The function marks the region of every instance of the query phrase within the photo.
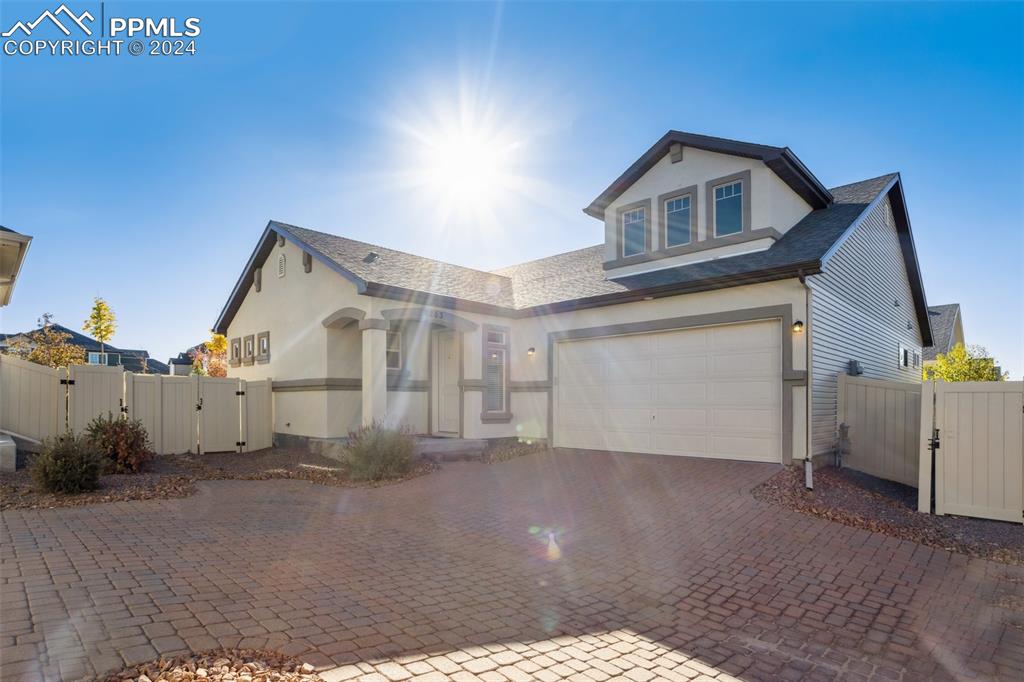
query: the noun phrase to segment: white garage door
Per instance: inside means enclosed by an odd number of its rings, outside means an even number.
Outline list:
[[[777,320],[561,342],[557,345],[554,444],[563,447],[777,462],[781,462],[781,369],[780,324]]]

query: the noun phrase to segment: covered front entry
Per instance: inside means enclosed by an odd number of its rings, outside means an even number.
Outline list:
[[[782,369],[780,320],[769,320],[565,341],[556,344],[554,415],[554,445],[561,447],[772,462],[782,462]]]
[[[432,346],[432,405],[433,423],[431,427],[433,433],[437,435],[456,437],[460,435],[461,390],[459,383],[460,341],[461,332],[449,329],[435,331]]]

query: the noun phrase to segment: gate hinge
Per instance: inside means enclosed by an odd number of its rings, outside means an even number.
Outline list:
[[[75,380],[71,379],[60,379],[60,384],[63,385],[75,385]]]
[[[246,441],[238,441],[237,443],[236,441],[236,446],[240,447],[246,445]]]
[[[245,391],[236,391],[235,394],[237,396],[243,396],[245,395]]]

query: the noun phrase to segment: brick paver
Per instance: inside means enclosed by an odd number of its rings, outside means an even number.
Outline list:
[[[327,680],[572,680],[941,679],[1024,677],[1024,569],[965,557],[795,514],[753,500],[748,490],[777,470],[775,466],[676,458],[562,453],[531,456],[499,465],[453,464],[436,474],[389,487],[347,490],[294,481],[202,482],[199,494],[187,499],[119,503],[73,509],[5,512],[0,516],[0,676],[3,680],[76,679],[162,655],[221,646],[265,647],[294,654],[323,669]]]

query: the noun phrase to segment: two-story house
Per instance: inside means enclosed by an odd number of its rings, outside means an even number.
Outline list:
[[[931,343],[927,308],[900,178],[894,173],[828,190],[789,149],[669,131],[583,210],[602,224],[602,244],[490,272],[448,264],[391,249],[273,221],[266,227],[214,327],[229,338],[229,374],[248,379],[273,378],[275,432],[279,441],[342,437],[359,424],[380,420],[436,436],[479,438],[521,437],[547,439],[556,447],[782,462],[834,451],[837,376],[855,360],[865,376],[909,380],[919,378],[921,349]]]

